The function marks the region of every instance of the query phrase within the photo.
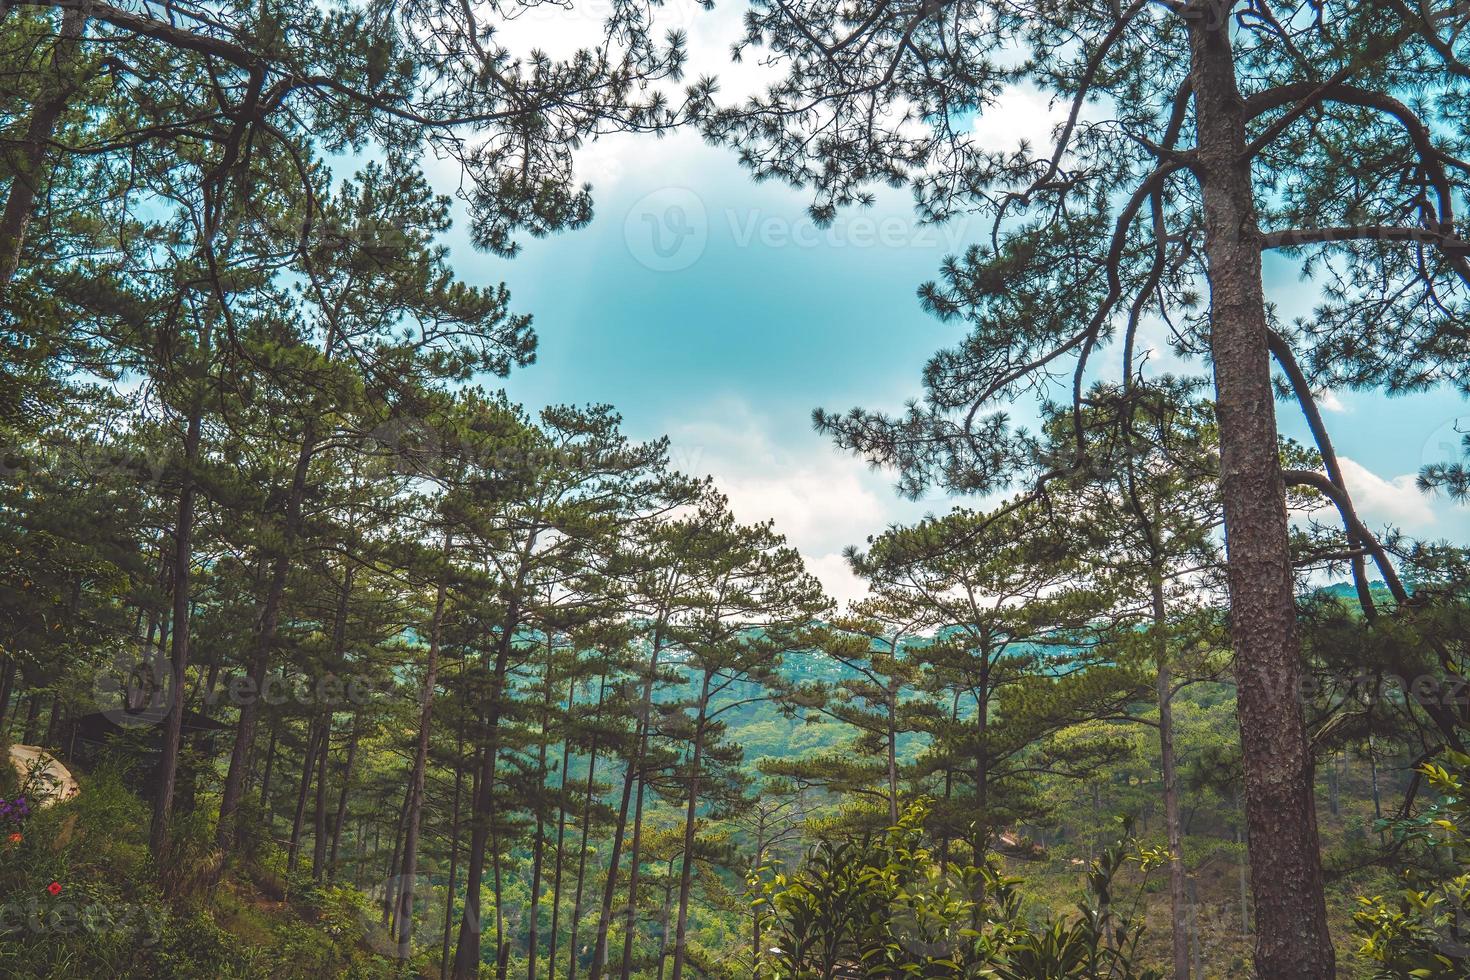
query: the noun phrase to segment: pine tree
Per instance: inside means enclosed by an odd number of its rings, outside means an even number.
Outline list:
[[[871,201],[874,182],[910,185],[924,221],[974,210],[993,221],[992,236],[944,265],[942,281],[921,290],[931,311],[969,323],[970,336],[928,365],[924,400],[897,417],[861,411],[816,419],[843,446],[903,470],[906,490],[937,483],[961,492],[989,492],[1018,477],[1032,490],[1085,467],[1093,454],[1080,423],[1066,457],[1032,469],[1004,411],[1010,398],[1069,376],[1073,411],[1080,414],[1089,374],[1109,341],[1122,350],[1122,379],[1138,370],[1138,326],[1153,317],[1171,326],[1179,352],[1209,358],[1222,456],[1221,477],[1257,922],[1256,970],[1265,976],[1328,977],[1334,975],[1313,799],[1313,763],[1297,690],[1301,673],[1282,467],[1278,455],[1269,333],[1276,324],[1262,281],[1262,253],[1281,249],[1322,282],[1324,303],[1280,335],[1314,389],[1345,384],[1404,392],[1446,381],[1464,390],[1464,290],[1470,275],[1463,227],[1466,127],[1459,87],[1467,66],[1465,12],[1454,5],[1317,2],[1305,10],[1262,0],[1175,0],[1131,3],[1000,0],[934,6],[915,0],[856,15],[838,4],[755,4],[739,52],[765,48],[785,72],[768,93],[715,114],[709,135],[736,145],[753,173],[815,188],[814,217],[830,221],[844,204]],[[1050,147],[996,151],[984,144],[988,110],[1011,85],[1033,85],[1064,107]]]

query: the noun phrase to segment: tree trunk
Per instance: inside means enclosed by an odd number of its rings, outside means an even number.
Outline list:
[[[637,899],[641,875],[642,851],[642,835],[644,800],[647,784],[644,774],[639,771],[633,819],[633,834],[629,857],[629,876],[627,901],[625,909],[624,934],[621,968],[619,974],[620,980],[629,980],[632,969],[633,943],[637,928]]]
[[[577,939],[582,912],[582,901],[584,893],[586,860],[590,831],[592,805],[596,766],[599,746],[594,739],[591,747],[584,796],[577,870],[569,940],[569,953],[568,980],[575,980],[579,954]],[[606,673],[600,683],[596,717],[600,717],[606,691]]]
[[[309,797],[317,755],[321,740],[321,721],[315,717],[311,721],[303,762],[302,776],[298,789],[298,797],[294,814],[288,854],[287,874],[294,872],[298,866],[300,844],[307,803]]]
[[[886,742],[889,826],[896,826],[899,820],[898,805],[898,773],[896,749],[897,725],[897,687],[896,682],[891,683],[888,691],[887,712],[888,729]]]
[[[660,937],[660,945],[658,955],[657,980],[663,980],[668,952],[668,940],[672,901],[674,874],[674,862],[671,857],[667,867],[661,916]]]
[[[705,670],[698,708],[698,715],[693,740],[685,818],[677,916],[672,980],[682,980],[687,951],[687,921],[692,882],[700,767],[702,762],[703,741],[711,678],[710,672]]]
[[[662,636],[661,623],[653,637],[650,659],[640,698],[633,754],[625,771],[619,810],[612,845],[609,869],[604,886],[592,963],[589,972],[589,980],[599,980],[606,963],[609,933],[621,854],[635,781],[639,778],[647,740],[647,727],[652,704],[653,687],[657,669]]]
[[[1237,87],[1225,3],[1196,4],[1206,16],[1191,23],[1191,68],[1198,136],[1196,167],[1202,187],[1206,246],[1211,292],[1211,343],[1221,450],[1221,487],[1225,517],[1232,640],[1234,645],[1257,930],[1255,965],[1258,976],[1294,980],[1324,980],[1335,976],[1334,954],[1328,932],[1312,781],[1312,762],[1299,695],[1300,663],[1286,513],[1267,343],[1260,242],[1245,140],[1244,104]]]
[[[552,916],[549,933],[548,966],[548,980],[555,980],[556,973],[560,915],[566,821],[567,812],[566,807],[567,772],[571,755],[569,739],[564,738],[560,786],[558,794],[558,826],[552,888]],[[576,684],[574,680],[569,687],[568,701],[569,714],[575,701]]]
[[[430,638],[423,688],[420,701],[419,728],[409,787],[409,805],[401,877],[403,884],[399,900],[408,913],[399,916],[400,931],[395,938],[397,959],[405,963],[411,954],[410,936],[417,864],[421,814],[432,723],[433,696],[437,685],[439,651],[442,622],[446,599],[446,569],[440,573],[430,628]],[[449,546],[449,532],[444,533],[443,556],[447,562]]]
[[[1166,624],[1166,612],[1162,578],[1156,568],[1152,574],[1151,592],[1154,627],[1156,634],[1156,691],[1159,702],[1159,732],[1166,830],[1170,864],[1170,888],[1172,923],[1172,946],[1175,980],[1189,980],[1191,975],[1186,920],[1186,886],[1183,859],[1172,714],[1172,680]]]
[[[404,800],[400,807],[393,831],[393,848],[391,860],[387,866],[388,876],[382,908],[382,924],[390,930],[390,934],[396,935],[397,898],[401,884],[394,872],[400,866],[401,850],[403,839],[403,829],[407,811],[408,796],[405,791]]]
[[[58,123],[78,85],[71,73],[78,54],[88,18],[85,5],[63,9],[59,36],[52,53],[52,70],[43,84],[41,94],[33,111],[18,153],[8,162],[14,174],[0,222],[0,292],[4,292],[18,270],[27,229],[33,213],[35,199],[42,183],[45,159]]]
[[[34,745],[39,733],[39,721],[42,702],[42,695],[38,693],[32,693],[28,699],[27,712],[22,737],[22,744]]]
[[[8,709],[17,668],[16,660],[7,657],[3,672],[0,676],[0,732],[6,731],[9,718]]]
[[[236,835],[236,816],[244,792],[246,775],[260,708],[261,692],[269,668],[272,649],[275,643],[293,546],[298,533],[309,468],[316,448],[315,430],[309,423],[303,433],[302,443],[295,466],[287,507],[282,552],[275,556],[247,673],[253,693],[241,703],[229,768],[223,788],[216,832],[217,845],[227,853],[232,849]]]
[[[263,822],[268,835],[272,825],[273,813],[270,798],[270,790],[276,753],[280,717],[278,713],[271,718],[270,734],[261,784],[261,800],[263,816]]]
[[[327,847],[327,832],[328,766],[331,750],[332,712],[328,709],[323,725],[322,744],[318,754],[318,768],[316,788],[313,840],[313,880],[319,884],[323,882],[326,867]]]
[[[475,980],[479,972],[481,929],[480,891],[485,869],[486,850],[495,817],[494,787],[499,746],[498,725],[501,713],[504,682],[514,633],[519,624],[518,611],[513,602],[498,642],[489,695],[490,701],[486,713],[486,739],[480,763],[479,784],[475,795],[465,902],[452,974],[454,980]]]
[[[450,965],[451,936],[459,853],[459,839],[463,774],[464,726],[463,698],[461,698],[461,715],[457,729],[455,764],[455,782],[453,794],[451,819],[449,876],[446,888],[445,915],[442,946],[440,976],[442,980],[447,977]],[[463,691],[463,664],[461,664],[460,686]]]
[[[499,839],[498,831],[492,826],[491,836],[492,874],[495,909],[496,945],[496,980],[506,980],[509,950],[504,931],[504,912],[502,866],[502,852]]]
[[[528,939],[528,957],[527,980],[536,980],[537,963],[540,943],[539,916],[543,878],[545,841],[545,809],[539,799],[535,806],[535,826],[533,843],[531,894]],[[547,660],[543,681],[543,699],[540,722],[537,769],[539,783],[538,792],[544,792],[548,775],[548,736],[554,695],[553,686],[553,659],[554,641],[549,636],[547,646]]]
[[[342,781],[335,816],[332,827],[330,850],[328,861],[331,876],[334,881],[337,873],[339,849],[343,828],[347,820],[349,792],[360,735],[360,717],[354,712],[342,774]]]

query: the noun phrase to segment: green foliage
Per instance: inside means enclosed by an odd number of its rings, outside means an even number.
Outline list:
[[[1074,917],[1030,925],[1022,921],[1019,879],[1005,876],[993,862],[978,866],[942,865],[927,844],[923,829],[929,803],[923,799],[906,808],[897,825],[870,839],[817,841],[800,867],[790,874],[759,868],[749,878],[754,907],[770,934],[761,952],[760,975],[769,980],[816,980],[859,970],[863,976],[989,978],[1016,980],[1113,977],[1122,980],[1148,980],[1162,976],[1137,964],[1142,927],[1114,912],[1113,881],[1128,855],[1124,844],[1108,849],[1088,873],[1089,894]]]
[[[1470,974],[1470,783],[1470,756],[1447,751],[1444,764],[1428,762],[1419,771],[1442,799],[1415,818],[1393,823],[1394,834],[1406,843],[1425,844],[1439,865],[1431,870],[1410,869],[1404,873],[1404,885],[1395,895],[1360,898],[1361,908],[1354,916],[1355,927],[1363,937],[1359,955],[1373,965],[1373,980],[1456,980]]]

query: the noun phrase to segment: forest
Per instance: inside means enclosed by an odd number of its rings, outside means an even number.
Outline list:
[[[864,978],[1393,980],[1470,978],[1470,413],[1470,6],[1447,0],[198,0],[0,0],[0,750],[0,977],[854,980]],[[521,394],[519,378],[597,359],[515,295],[582,295],[599,332],[658,315],[574,263],[526,265],[528,252],[613,225],[642,269],[690,305],[671,337],[738,295],[772,296],[789,311],[736,337],[758,367],[704,356],[695,383],[762,390],[762,345],[811,326],[834,295],[868,288],[855,249],[826,247],[827,279],[778,284],[730,262],[711,291],[678,258],[694,226],[684,203],[623,219],[596,209],[602,146],[687,197],[689,144],[739,168],[735,195],[775,186],[820,230],[900,200],[912,228],[966,229],[925,283],[886,275],[918,314],[927,362],[897,367],[866,347],[859,323],[831,361],[795,364],[810,417],[779,418],[915,509],[856,517],[837,572],[717,463],[570,383],[557,399]],[[1459,415],[1407,483],[1366,473],[1362,445],[1414,441],[1394,405],[1458,405]],[[1442,519],[1407,530],[1380,508],[1384,487]],[[795,496],[800,515],[843,515],[844,498],[817,485]],[[677,371],[650,345],[629,397]],[[1034,105],[1047,139],[994,137]],[[866,408],[811,407],[851,389]],[[870,381],[899,371],[903,402]]]

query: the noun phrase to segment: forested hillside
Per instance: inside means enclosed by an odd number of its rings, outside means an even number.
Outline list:
[[[1409,478],[1381,479],[1333,442],[1350,425],[1379,433],[1388,399],[1470,394],[1470,8],[1449,3],[1343,0],[751,0],[713,45],[684,29],[711,5],[680,0],[550,4],[530,0],[0,1],[0,751],[0,977],[382,977],[628,980],[1459,978],[1470,976],[1469,541],[1442,539],[1470,499],[1470,436],[1458,425]],[[527,246],[598,227],[586,161],[611,144],[649,173],[668,162],[661,138],[687,140],[799,198],[814,229],[901,190],[914,228],[963,227],[968,237],[917,296],[943,340],[900,409],[883,408],[885,362],[853,384],[878,407],[811,414],[833,457],[876,470],[920,511],[861,510],[839,561],[796,538],[852,501],[826,473],[771,494],[581,391],[544,401],[512,394],[544,343],[512,290]],[[783,303],[773,331],[799,333],[866,276],[855,259],[826,281],[764,279],[729,261],[718,289],[694,296],[680,252],[708,219],[684,163],[664,178],[680,203],[623,217],[624,251],[683,303],[669,336],[751,293]],[[541,261],[539,294],[587,294],[579,317],[628,326],[587,267]],[[761,383],[771,335],[742,329],[750,362],[684,364],[713,390]],[[1015,104],[1047,107],[1050,142],[990,142]],[[814,392],[864,358],[857,342],[801,363]],[[623,386],[631,398],[675,372],[650,342]],[[1338,416],[1340,391],[1369,410]]]

